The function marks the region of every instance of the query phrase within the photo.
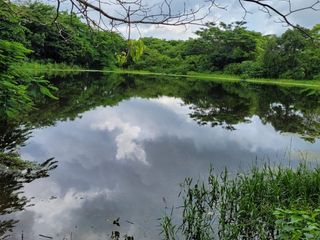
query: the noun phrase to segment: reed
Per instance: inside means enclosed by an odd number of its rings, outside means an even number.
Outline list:
[[[174,209],[181,214],[167,214],[162,219],[162,233],[163,239],[195,239],[199,240],[216,239],[281,239],[285,231],[282,227],[290,225],[286,220],[290,221],[290,217],[279,214],[280,210],[286,212],[305,211],[309,213],[315,211],[320,205],[320,166],[312,169],[301,163],[297,168],[272,167],[267,165],[260,169],[255,167],[248,173],[238,173],[235,177],[230,175],[226,169],[219,177],[211,169],[207,181],[201,181],[188,178],[183,182],[180,197],[182,201],[182,206]],[[308,222],[305,222],[299,227],[308,228]],[[316,226],[319,226],[320,220],[317,216],[314,222],[318,221]],[[282,219],[282,225],[277,224]],[[320,229],[314,231],[320,233]],[[317,239],[315,238],[304,238],[307,239]],[[296,229],[301,232],[302,229]]]

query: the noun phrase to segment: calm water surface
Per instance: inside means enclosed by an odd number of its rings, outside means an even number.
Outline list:
[[[302,159],[315,163],[320,157],[320,94],[309,89],[282,88],[271,86],[240,84],[224,84],[195,80],[133,76],[103,75],[92,74],[63,77],[57,77],[54,81],[60,89],[58,93],[59,101],[53,102],[40,101],[37,108],[23,124],[29,130],[30,136],[20,141],[17,147],[23,158],[40,162],[53,156],[58,162],[58,168],[51,172],[48,178],[40,179],[25,185],[23,196],[28,197],[33,205],[13,214],[0,216],[0,220],[11,219],[18,220],[9,239],[20,239],[23,232],[23,239],[45,239],[38,234],[50,236],[54,239],[71,239],[84,240],[109,239],[113,230],[133,236],[137,239],[160,239],[159,218],[164,215],[167,206],[178,205],[177,198],[180,183],[187,177],[205,178],[211,163],[217,174],[226,167],[232,172],[239,170],[244,171],[254,164],[260,165],[266,162],[296,165]],[[119,217],[120,227],[111,223]]]

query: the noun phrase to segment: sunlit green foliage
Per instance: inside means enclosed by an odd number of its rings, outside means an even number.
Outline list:
[[[95,69],[117,67],[160,72],[186,74],[190,72],[206,72],[223,71],[230,74],[241,75],[244,79],[251,77],[304,79],[315,79],[320,78],[319,25],[315,25],[312,29],[304,29],[312,38],[306,36],[298,30],[289,29],[280,36],[264,36],[260,33],[248,30],[245,22],[236,22],[229,24],[222,23],[218,24],[208,22],[207,26],[196,31],[197,38],[186,40],[164,40],[153,38],[142,38],[138,40],[125,40],[117,34],[107,31],[99,31],[88,26],[78,17],[62,11],[56,20],[56,12],[53,6],[33,1],[21,4],[8,3],[1,0],[0,5],[1,20],[0,25],[1,30],[0,39],[19,42],[29,49],[34,51],[28,55],[35,61],[65,63],[72,65],[77,65]],[[8,6],[12,11],[8,10]]]
[[[27,54],[32,52],[19,43],[0,40],[0,75],[1,79],[0,84],[0,106],[1,104],[0,113],[1,117],[5,117],[13,118],[20,114],[27,112],[33,105],[33,98],[36,94],[35,90],[39,90],[42,94],[51,98],[55,98],[51,92],[52,90],[56,90],[56,88],[50,85],[48,81],[38,77],[31,77],[24,72],[14,67],[25,60]]]
[[[71,15],[66,12],[60,12],[59,17],[55,20],[56,14],[54,6],[32,1],[17,5],[10,3],[6,3],[0,4],[0,13],[5,13],[1,15],[0,28],[1,28],[0,39],[19,42],[29,49],[33,50],[29,57],[35,60],[79,65],[94,68],[111,67],[115,65],[115,53],[120,52],[125,48],[125,41],[117,34],[107,31],[99,31],[91,28],[81,21],[81,19],[75,15]],[[9,7],[15,11],[7,11]]]
[[[123,52],[116,54],[116,60],[119,67],[122,67],[127,61],[127,54],[126,52]]]
[[[131,59],[132,59],[134,63],[138,62],[143,54],[145,46],[142,40],[129,40],[128,45],[128,47]]]
[[[268,36],[246,29],[244,22],[237,22],[230,24],[226,24],[222,23],[218,25],[211,23],[197,31],[198,38],[186,40],[170,41],[153,38],[141,38],[146,46],[145,52],[139,62],[129,64],[129,68],[159,72],[183,74],[190,72],[209,72],[222,71],[229,74],[241,75],[244,78],[258,78],[262,77],[269,78],[310,79],[317,79],[320,75],[320,65],[319,31],[318,24],[311,29],[305,29],[305,31],[309,31],[312,38],[306,36],[298,30],[288,30],[279,37],[274,35]]]

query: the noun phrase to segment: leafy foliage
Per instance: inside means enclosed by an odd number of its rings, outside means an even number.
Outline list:
[[[205,72],[223,71],[227,73],[241,75],[245,78],[250,77],[284,78],[303,79],[315,79],[320,75],[319,24],[310,29],[304,29],[313,39],[308,38],[299,31],[290,29],[280,36],[270,35],[264,36],[260,33],[248,30],[245,22],[236,22],[229,24],[222,23],[218,24],[210,23],[196,32],[197,38],[186,40],[164,40],[153,38],[142,38],[138,40],[126,40],[117,34],[109,31],[102,31],[90,28],[75,14],[71,15],[67,12],[60,12],[57,20],[55,10],[53,6],[34,1],[21,4],[6,3],[0,0],[0,26],[1,30],[0,37],[3,40],[19,42],[32,51],[29,55],[32,60],[47,62],[66,63],[70,65],[77,65],[97,69],[105,67],[111,69],[116,66],[160,72],[186,74],[193,71]],[[9,6],[12,11],[7,11]]]
[[[139,62],[132,62],[129,67],[135,69],[140,69],[161,72],[178,73],[185,74],[192,71],[205,72],[223,71],[229,74],[242,75],[244,78],[249,77],[260,78],[258,77],[275,78],[308,79],[316,78],[320,72],[320,68],[319,35],[319,26],[317,25],[308,30],[313,39],[307,38],[299,30],[287,30],[283,35],[279,37],[272,35],[263,36],[262,34],[252,31],[246,29],[245,23],[236,22],[232,24],[223,24],[217,25],[213,23],[208,23],[206,28],[203,28],[196,32],[197,38],[184,41],[170,41],[152,38],[141,38],[146,47],[144,54]]]
[[[307,239],[313,239],[315,240],[320,238],[320,209],[310,210],[283,209],[279,208],[274,211],[274,214],[276,218],[276,226],[279,232],[278,237],[279,240],[285,240],[290,239],[294,240]]]
[[[59,18],[54,22],[56,15],[56,11],[54,6],[41,3],[37,1],[33,1],[18,5],[12,3],[0,4],[0,13],[5,13],[1,16],[0,27],[1,29],[0,38],[9,41],[15,41],[21,43],[27,48],[32,49],[32,51],[29,55],[33,60],[62,63],[63,62],[72,65],[79,65],[94,68],[111,67],[115,65],[115,53],[120,52],[125,49],[125,41],[117,34],[107,31],[100,31],[90,28],[75,15],[71,15],[66,12],[59,13]],[[7,11],[9,6],[15,11]],[[23,36],[18,38],[16,36]]]
[[[33,105],[33,98],[36,93],[32,90],[39,88],[41,93],[51,98],[55,98],[51,92],[52,90],[56,90],[56,88],[50,85],[49,82],[40,78],[33,78],[23,72],[16,69],[15,65],[25,60],[27,54],[31,52],[21,44],[16,42],[11,42],[3,40],[0,40],[0,79],[1,77],[0,86],[0,105],[1,103],[0,113],[1,117],[8,116],[6,117],[12,118],[16,117],[20,113],[24,113],[31,109]]]
[[[144,50],[144,44],[142,40],[129,40],[128,47],[131,59],[135,62],[135,63],[139,61],[139,60],[143,54]]]

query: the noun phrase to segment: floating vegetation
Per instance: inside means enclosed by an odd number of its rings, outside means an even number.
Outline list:
[[[320,218],[319,214],[320,194],[320,166],[314,169],[308,168],[305,164],[301,164],[295,169],[289,168],[265,166],[261,169],[254,168],[248,173],[240,173],[233,177],[226,170],[219,176],[214,175],[211,169],[207,181],[195,181],[188,177],[182,185],[182,190],[179,195],[182,201],[182,207],[175,208],[161,219],[162,235],[163,239],[195,239],[199,240],[216,239],[319,239],[320,233]]]

